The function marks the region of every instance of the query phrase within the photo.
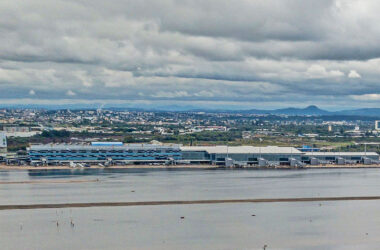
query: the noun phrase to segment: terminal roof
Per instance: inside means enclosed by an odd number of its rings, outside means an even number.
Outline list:
[[[308,156],[377,156],[379,155],[375,152],[306,152],[305,155]]]
[[[302,154],[302,152],[297,149],[293,147],[287,147],[269,146],[265,147],[243,146],[190,146],[182,146],[181,149],[183,151],[205,151],[211,154],[213,153],[216,154],[225,154],[229,153],[234,154]]]

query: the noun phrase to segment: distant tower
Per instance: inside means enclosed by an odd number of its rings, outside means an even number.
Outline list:
[[[375,123],[375,130],[380,130],[380,121],[378,120],[376,120]]]
[[[0,132],[0,153],[6,153],[7,151],[7,145],[6,134],[4,132]]]
[[[328,132],[332,132],[332,125],[328,125]]]

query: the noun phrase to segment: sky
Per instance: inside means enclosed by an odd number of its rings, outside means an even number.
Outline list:
[[[321,0],[300,1],[288,0],[133,0],[48,0],[2,0],[0,6],[0,104],[13,105],[27,105],[76,104],[116,106],[185,106],[211,108],[265,108],[304,107],[311,104],[332,110],[366,107],[377,107],[380,102],[380,14],[380,1],[356,0],[343,1]]]

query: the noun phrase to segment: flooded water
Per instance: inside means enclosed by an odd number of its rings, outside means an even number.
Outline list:
[[[271,203],[212,204],[118,207],[105,207],[19,210],[0,210],[0,249],[213,249],[262,249],[266,244],[268,249],[377,249],[380,244],[380,201],[331,201],[325,202]],[[0,205],[23,204],[147,201],[268,198],[357,196],[378,196],[380,192],[380,169],[250,170],[100,170],[86,169],[82,170],[37,171],[0,171]],[[72,183],[61,183],[67,180],[77,180]]]

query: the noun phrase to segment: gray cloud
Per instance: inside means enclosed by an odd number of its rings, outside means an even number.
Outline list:
[[[376,11],[380,6],[379,2],[362,0],[348,1],[333,0],[310,1],[280,0],[256,1],[187,0],[103,1],[98,0],[86,1],[35,0],[27,1],[0,1],[0,103],[15,103],[19,100],[50,103],[71,101],[81,103],[96,102],[121,103],[130,101],[179,103],[186,102],[199,104],[209,102],[251,107],[270,105],[318,104],[328,106],[349,104],[355,106],[376,105],[380,91],[379,79],[380,53],[380,28],[377,24],[380,20]]]

